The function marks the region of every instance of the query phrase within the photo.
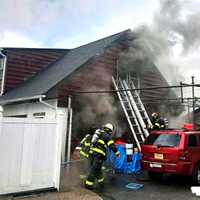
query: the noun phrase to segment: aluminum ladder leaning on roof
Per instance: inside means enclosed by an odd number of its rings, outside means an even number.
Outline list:
[[[138,90],[132,90],[131,92],[137,106],[142,117],[144,122],[146,125],[147,126],[152,126],[151,120],[150,119],[142,102],[138,92],[136,91]],[[136,89],[136,88],[133,81],[131,80],[130,79],[129,85],[131,89]],[[147,136],[150,134],[148,133],[146,136]]]
[[[128,96],[127,91],[126,92],[123,84],[121,80],[119,78],[118,86],[114,78],[112,76],[112,80],[114,85],[115,90],[117,90],[117,94],[124,112],[128,122],[130,128],[136,143],[139,150],[141,150],[141,145],[144,141],[144,137],[141,129],[136,117],[135,113],[131,104],[131,102]]]
[[[132,80],[129,79],[129,80],[128,84],[127,81],[123,80],[124,87],[127,91],[128,96],[130,100],[134,110],[139,123],[144,134],[145,139],[149,134],[147,127],[148,126],[152,125],[148,115],[144,106],[137,91],[134,89],[136,89],[134,84]],[[132,89],[134,90],[131,90]]]

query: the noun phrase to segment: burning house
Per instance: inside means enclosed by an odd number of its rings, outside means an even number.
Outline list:
[[[137,38],[130,30],[127,30],[73,49],[44,49],[22,48],[2,48],[0,56],[1,82],[1,93],[0,102],[4,110],[3,115],[7,117],[46,118],[55,118],[55,109],[62,109],[66,115],[70,96],[73,111],[72,130],[72,137],[74,141],[83,136],[91,125],[99,126],[103,123],[108,121],[114,123],[116,127],[117,135],[124,131],[129,131],[125,117],[113,88],[112,77],[116,79],[120,77],[124,79],[128,78],[132,79],[136,88],[141,88],[167,86],[169,85],[161,73],[155,65],[149,58],[135,59],[129,59],[127,56],[132,45]],[[168,105],[166,110],[164,104],[158,103],[157,99],[170,98],[176,97],[170,89],[152,89],[140,90],[138,91],[148,114],[154,111],[170,112],[176,114],[177,109],[174,109],[174,105]],[[137,45],[135,45],[132,54],[137,53]]]

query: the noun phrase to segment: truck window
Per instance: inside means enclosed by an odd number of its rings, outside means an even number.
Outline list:
[[[160,135],[158,134],[150,134],[147,138],[145,142],[143,143],[146,145],[152,145],[158,137]]]
[[[181,136],[177,134],[150,134],[150,135],[146,140],[144,144],[148,145],[152,145],[162,147],[176,147],[178,146],[180,142]]]
[[[189,147],[196,147],[197,145],[197,139],[196,135],[189,135],[188,146]]]

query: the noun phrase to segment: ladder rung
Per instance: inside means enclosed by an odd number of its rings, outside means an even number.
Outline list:
[[[128,105],[130,104],[126,104],[125,106],[124,104],[125,108],[126,108],[130,110],[131,110],[131,106]]]
[[[129,116],[130,119],[135,119],[135,117],[133,116]]]
[[[135,134],[142,135],[144,134],[142,132],[138,132]]]
[[[132,126],[137,127],[139,126],[136,124],[132,124]]]

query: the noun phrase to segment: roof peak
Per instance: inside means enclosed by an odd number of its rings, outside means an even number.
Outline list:
[[[89,45],[97,42],[103,40],[114,36],[123,34],[128,33],[132,30],[131,29],[127,29],[125,30],[120,32],[110,35],[104,37],[93,41],[91,42],[89,42],[80,46],[79,46],[71,49],[75,49]]]

